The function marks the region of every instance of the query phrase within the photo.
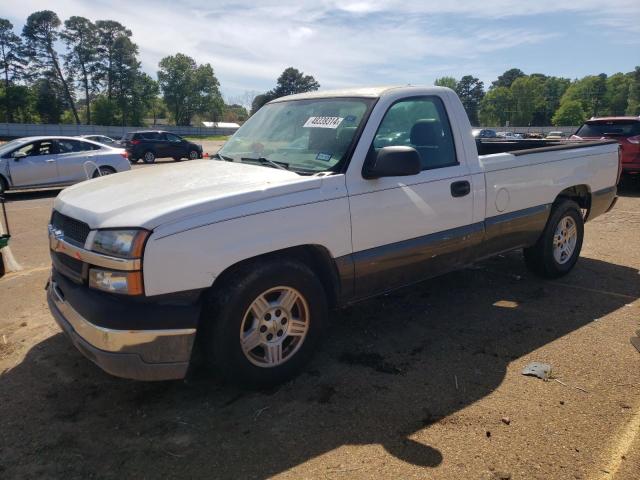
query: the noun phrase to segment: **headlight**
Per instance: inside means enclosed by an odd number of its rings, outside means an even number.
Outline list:
[[[89,272],[89,287],[112,293],[131,295],[140,295],[143,293],[142,272],[138,271],[133,272],[113,271],[94,268],[91,268]]]
[[[125,230],[98,230],[94,238],[91,249],[96,252],[123,258],[140,258],[142,255],[144,244],[150,232],[146,230],[136,229],[129,229]]]

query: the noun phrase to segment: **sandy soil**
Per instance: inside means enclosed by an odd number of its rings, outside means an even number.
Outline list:
[[[526,272],[519,251],[334,313],[326,340],[310,366],[295,380],[271,391],[247,392],[214,382],[201,370],[184,382],[141,383],[109,377],[79,354],[60,332],[47,310],[44,291],[49,265],[45,230],[56,191],[10,195],[9,212],[13,230],[12,251],[25,270],[0,278],[0,478],[290,478],[362,479],[370,478],[499,479],[640,479],[640,354],[628,342],[640,324],[640,184],[627,184],[614,211],[587,224],[583,255],[573,273],[555,282],[543,281]],[[552,363],[558,382],[521,376],[522,367],[534,360]]]

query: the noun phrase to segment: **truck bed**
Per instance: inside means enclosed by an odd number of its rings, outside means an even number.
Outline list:
[[[578,148],[582,148],[611,143],[618,143],[614,140],[585,141],[577,140],[556,140],[534,139],[511,140],[497,139],[476,139],[476,144],[479,155],[486,155],[509,152],[513,155],[524,155],[544,151],[551,151]]]

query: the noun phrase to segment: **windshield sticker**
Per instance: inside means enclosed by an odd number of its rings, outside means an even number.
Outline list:
[[[344,118],[338,117],[309,117],[303,126],[303,128],[323,128],[336,129],[340,125]]]
[[[349,116],[345,117],[345,123],[352,123],[356,121],[356,116],[354,115],[347,115]]]
[[[332,155],[333,154],[320,152],[320,153],[317,154],[316,159],[317,160],[325,161],[329,161],[331,159]]]

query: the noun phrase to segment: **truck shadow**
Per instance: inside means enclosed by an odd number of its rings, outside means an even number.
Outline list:
[[[582,257],[572,275],[550,283],[531,276],[524,270],[519,253],[512,253],[464,270],[336,312],[323,347],[307,370],[295,380],[271,391],[247,392],[213,382],[202,371],[185,382],[139,383],[109,377],[78,354],[60,333],[32,347],[22,362],[0,376],[0,417],[4,419],[1,471],[18,478],[36,470],[43,476],[123,478],[148,477],[268,478],[345,445],[381,444],[389,454],[414,465],[430,468],[440,465],[444,458],[438,447],[409,438],[435,422],[458,429],[471,428],[457,422],[455,413],[492,393],[503,382],[509,363],[516,362],[518,373],[529,353],[624,306],[640,296],[637,269]],[[326,465],[318,475],[326,476]]]

